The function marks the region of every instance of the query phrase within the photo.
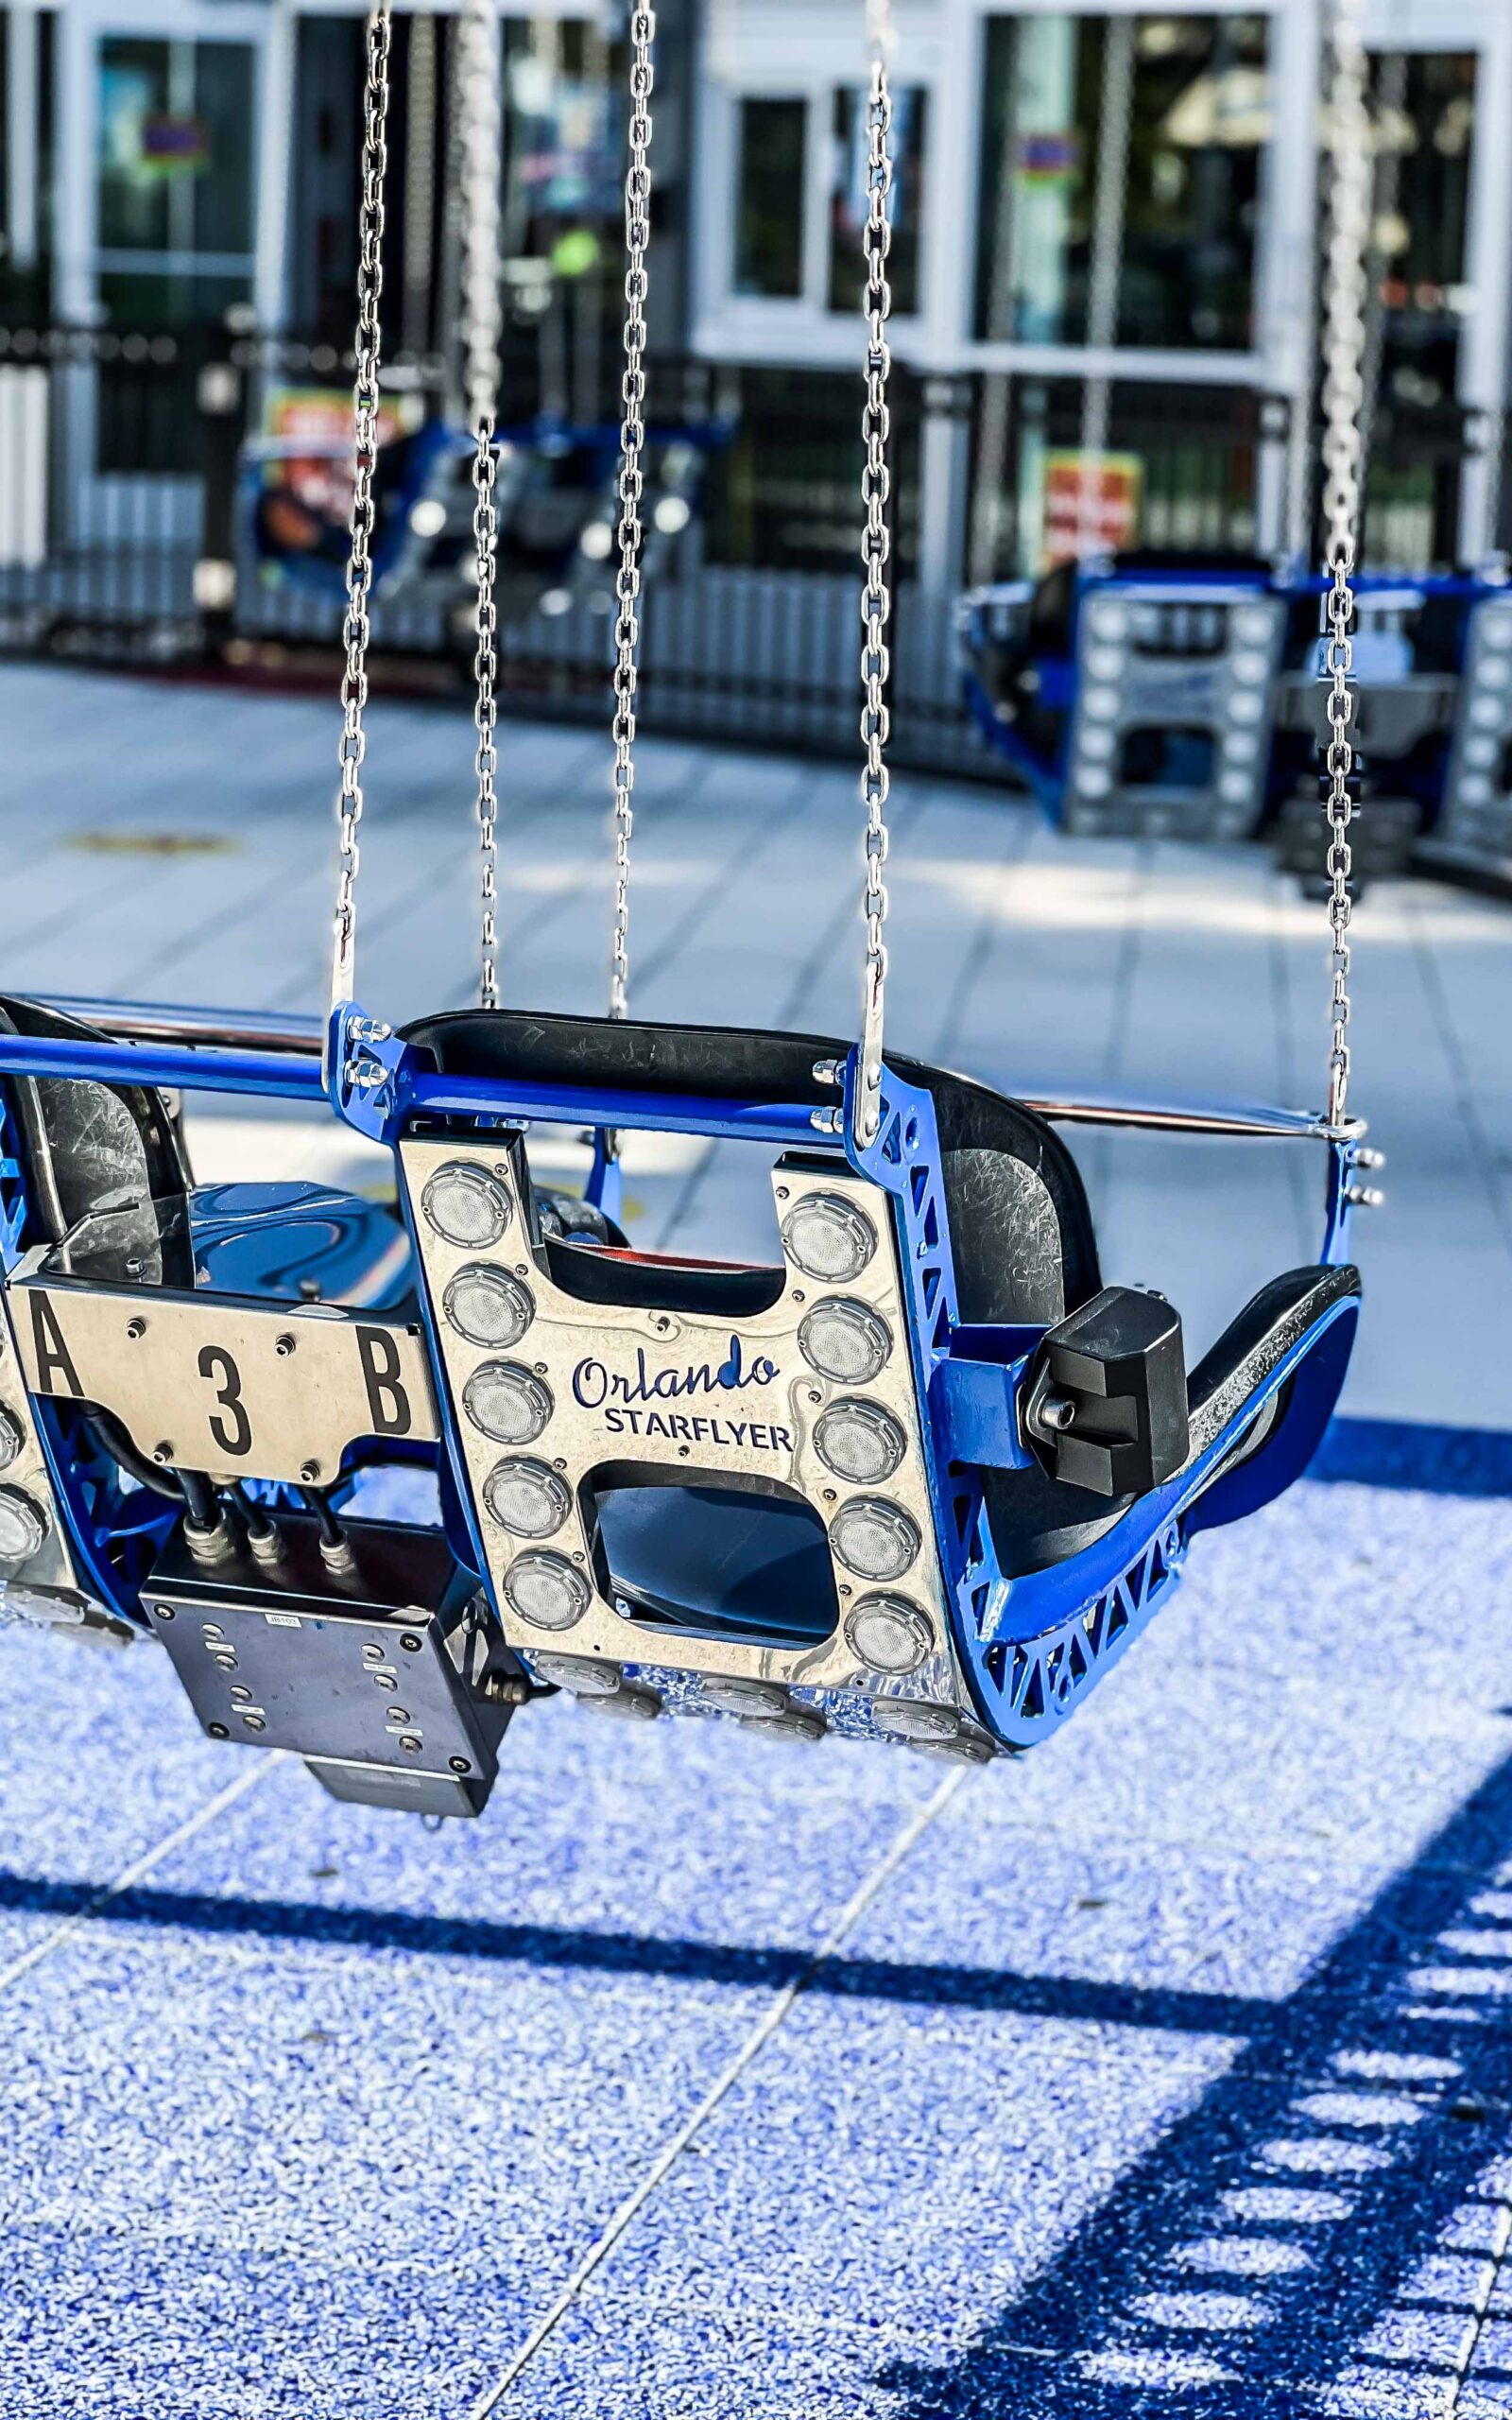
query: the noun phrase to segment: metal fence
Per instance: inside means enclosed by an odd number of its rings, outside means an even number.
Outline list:
[[[268,378],[342,385],[351,366],[335,347],[268,342],[246,331],[135,335],[106,330],[0,328],[0,650],[109,661],[252,667],[281,649],[284,667],[324,676],[339,626],[339,608],[263,577],[235,525],[236,469],[244,439],[258,427]],[[855,380],[842,374],[658,363],[659,392],[731,415],[735,435],[713,458],[707,512],[681,544],[675,576],[645,586],[643,708],[646,728],[845,753],[857,747],[859,496]],[[963,711],[954,652],[952,597],[920,587],[918,465],[926,413],[936,410],[965,424],[979,478],[987,381],[920,381],[900,372],[895,419],[899,592],[893,633],[895,752],[900,762],[953,772],[986,769]],[[1140,456],[1143,542],[1184,550],[1253,545],[1259,419],[1255,398],[1240,392],[1154,392],[1121,384],[1112,394],[1111,443]],[[551,615],[540,611],[501,635],[503,705],[588,720],[608,712],[610,616],[584,598]],[[1377,527],[1430,552],[1452,527],[1458,458],[1447,429],[1431,454],[1390,425],[1376,430]],[[998,571],[1025,567],[1023,512],[1036,448],[1074,446],[1079,425],[1074,382],[1014,379],[1006,402]],[[427,683],[463,677],[466,651],[448,631],[445,607],[423,596],[382,601],[374,615],[374,642]],[[440,387],[443,364],[399,359],[393,369],[414,388]],[[235,562],[234,590],[216,566]]]

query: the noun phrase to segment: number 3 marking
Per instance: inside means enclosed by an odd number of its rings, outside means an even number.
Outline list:
[[[249,1452],[253,1435],[241,1396],[241,1376],[234,1359],[224,1349],[207,1345],[199,1353],[198,1366],[202,1378],[222,1380],[216,1399],[230,1416],[229,1421],[213,1416],[209,1423],[212,1437],[226,1454],[240,1457]]]

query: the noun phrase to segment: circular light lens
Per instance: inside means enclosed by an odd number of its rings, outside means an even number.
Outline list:
[[[0,1407],[0,1470],[8,1467],[20,1454],[24,1442],[24,1435],[18,1422],[4,1409]]]
[[[1123,668],[1124,655],[1120,648],[1108,646],[1093,646],[1087,651],[1086,669],[1090,679],[1100,681],[1112,681],[1118,678]]]
[[[931,1651],[934,1637],[928,1620],[920,1611],[900,1598],[878,1595],[864,1599],[847,1616],[844,1633],[857,1659],[881,1674],[899,1677],[916,1669]]]
[[[516,1557],[506,1573],[503,1585],[506,1599],[521,1619],[536,1628],[556,1633],[570,1629],[582,1617],[591,1600],[591,1590],[583,1575],[562,1557],[545,1552],[527,1552]]]
[[[409,516],[411,531],[421,540],[428,540],[438,535],[445,527],[447,516],[445,504],[439,498],[421,498],[412,509]]]
[[[584,527],[579,541],[580,550],[587,560],[600,562],[607,560],[611,550],[613,540],[612,530],[608,523],[596,521],[589,524]]]
[[[867,1305],[850,1300],[837,1299],[818,1305],[805,1316],[799,1329],[799,1344],[806,1361],[821,1375],[840,1383],[864,1384],[874,1379],[887,1359],[892,1340],[884,1321]]]
[[[1078,774],[1076,786],[1085,797],[1101,798],[1108,794],[1112,786],[1112,775],[1106,767],[1091,766],[1082,769]]]
[[[703,1681],[700,1701],[721,1711],[764,1720],[783,1717],[790,1711],[786,1691],[779,1685],[746,1679],[714,1677]]]
[[[1081,732],[1078,740],[1078,752],[1084,759],[1106,761],[1111,754],[1116,744],[1116,735],[1108,729],[1089,727]]]
[[[1490,687],[1505,687],[1512,679],[1512,663],[1503,655],[1487,656],[1479,666],[1479,678]]]
[[[19,1489],[0,1487],[0,1563],[24,1564],[35,1555],[44,1542],[50,1526],[48,1515],[43,1507]]]
[[[782,1236],[786,1253],[807,1276],[826,1282],[838,1283],[852,1280],[865,1268],[876,1250],[877,1236],[871,1221],[858,1206],[840,1195],[814,1194],[799,1201],[782,1221]]]
[[[1497,648],[1512,647],[1512,615],[1491,613],[1482,616],[1480,636],[1485,647]]]
[[[1242,609],[1235,613],[1233,619],[1234,633],[1240,642],[1253,646],[1264,646],[1268,644],[1272,630],[1272,617],[1263,609],[1250,607]]]
[[[618,1664],[601,1662],[593,1658],[532,1652],[531,1661],[538,1677],[579,1696],[598,1698],[614,1694],[622,1686],[623,1673]],[[513,1568],[518,1572],[524,1564],[557,1562],[555,1558],[527,1555],[519,1559]],[[574,1580],[578,1576],[564,1565]]]
[[[952,1708],[923,1702],[882,1700],[872,1703],[873,1720],[877,1728],[901,1738],[921,1741],[936,1741],[954,1738],[959,1730],[959,1719]]]
[[[1467,741],[1464,752],[1467,764],[1486,769],[1494,764],[1498,751],[1498,743],[1493,735],[1474,735]]]
[[[844,1506],[830,1525],[829,1535],[835,1553],[846,1567],[863,1578],[879,1581],[895,1581],[910,1568],[919,1553],[921,1539],[917,1524],[901,1509],[882,1499],[858,1498]]]
[[[480,1266],[460,1270],[444,1290],[443,1310],[452,1326],[470,1342],[482,1347],[507,1348],[516,1344],[534,1318],[535,1303],[527,1288],[505,1273]]]
[[[1231,720],[1240,723],[1251,723],[1259,721],[1263,711],[1263,699],[1252,691],[1239,691],[1228,700],[1228,713]]]
[[[1245,775],[1238,773],[1225,773],[1219,785],[1221,795],[1227,801],[1237,804],[1246,801],[1251,794],[1251,780]]]
[[[492,1245],[503,1236],[510,1216],[510,1203],[507,1192],[485,1168],[469,1163],[455,1163],[438,1169],[423,1186],[421,1201],[425,1217],[432,1227],[448,1241],[457,1246],[479,1248]]]
[[[1092,630],[1099,637],[1110,640],[1121,639],[1127,633],[1127,615],[1122,607],[1110,604],[1102,604],[1090,607],[1088,619]]]
[[[1484,774],[1470,774],[1462,778],[1458,786],[1461,800],[1467,804],[1479,805],[1486,804],[1490,798],[1490,783]]]
[[[830,1471],[856,1485],[877,1485],[890,1478],[904,1457],[907,1440],[900,1423],[881,1406],[843,1398],[823,1410],[815,1426],[815,1443],[820,1458]]]
[[[681,495],[668,494],[659,499],[654,508],[652,516],[655,527],[663,534],[674,535],[680,533],[688,525],[691,515],[691,506]]]
[[[1252,686],[1263,682],[1268,673],[1269,666],[1267,657],[1252,649],[1244,649],[1235,654],[1231,660],[1231,675],[1244,685]]]
[[[1231,731],[1225,735],[1223,749],[1225,756],[1232,762],[1243,764],[1252,760],[1256,747],[1256,735],[1250,731]]]
[[[1090,688],[1083,693],[1084,714],[1095,720],[1111,718],[1118,712],[1118,692],[1110,688]]]
[[[550,1389],[537,1374],[517,1363],[491,1361],[481,1364],[467,1382],[461,1397],[468,1416],[483,1433],[500,1443],[514,1445],[527,1444],[540,1436],[553,1414],[554,1399]]]
[[[492,1517],[513,1535],[530,1539],[549,1537],[560,1527],[571,1506],[571,1493],[565,1480],[547,1464],[527,1459],[511,1459],[498,1463],[483,1484],[484,1499]]]
[[[1470,721],[1483,728],[1500,729],[1503,716],[1503,708],[1501,700],[1493,695],[1484,695],[1473,700],[1470,708]]]

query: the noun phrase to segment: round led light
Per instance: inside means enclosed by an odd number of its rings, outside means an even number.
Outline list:
[[[596,1698],[613,1695],[622,1686],[623,1671],[617,1664],[601,1662],[593,1658],[532,1652],[531,1663],[538,1677],[576,1695]],[[519,1558],[513,1568],[518,1572],[524,1564],[556,1563],[556,1558],[529,1555]],[[579,1576],[567,1565],[561,1566],[575,1582]]]
[[[1110,756],[1116,744],[1116,735],[1107,728],[1088,727],[1079,734],[1078,752],[1084,759],[1106,760]]]
[[[1238,763],[1246,763],[1251,760],[1255,752],[1256,736],[1252,732],[1231,731],[1225,735],[1223,746],[1226,758]]]
[[[1251,788],[1251,779],[1244,774],[1230,772],[1224,775],[1219,784],[1220,793],[1225,800],[1234,804],[1242,803],[1249,797]]]
[[[1494,736],[1486,735],[1477,735],[1467,740],[1464,752],[1467,765],[1486,769],[1494,764],[1498,751],[1498,743]]]
[[[1116,715],[1119,701],[1117,692],[1110,688],[1089,688],[1083,694],[1083,709],[1085,714],[1094,720],[1107,719]]]
[[[680,533],[688,525],[691,517],[691,507],[684,497],[675,494],[668,494],[659,499],[654,507],[652,516],[655,527],[663,534],[674,535]]]
[[[1489,780],[1484,774],[1470,774],[1462,778],[1458,786],[1460,798],[1466,804],[1480,805],[1488,802],[1491,792]]]
[[[762,1720],[769,1720],[786,1716],[790,1709],[786,1691],[779,1685],[747,1679],[715,1677],[704,1680],[701,1691],[701,1702],[720,1711]]]
[[[611,550],[614,536],[610,527],[607,522],[595,521],[584,527],[579,542],[581,553],[590,561],[606,561]]]
[[[855,1301],[838,1298],[816,1305],[804,1318],[798,1331],[799,1347],[807,1363],[820,1375],[843,1384],[867,1384],[876,1377],[888,1357],[892,1340],[885,1322],[868,1306]]]
[[[901,1424],[883,1407],[863,1401],[841,1399],[824,1409],[815,1426],[815,1444],[821,1460],[833,1473],[855,1485],[878,1485],[889,1478],[902,1462],[906,1449],[906,1437]]]
[[[1234,694],[1228,700],[1228,718],[1237,723],[1254,723],[1262,717],[1264,701],[1261,696],[1251,691],[1242,691]]]
[[[35,1500],[17,1488],[0,1487],[0,1564],[23,1564],[35,1555],[44,1542],[50,1526],[48,1514]]]
[[[1121,639],[1127,634],[1127,617],[1124,608],[1111,604],[1098,604],[1089,608],[1088,617],[1091,629],[1101,638],[1110,640]]]
[[[537,1374],[517,1363],[491,1361],[482,1363],[466,1383],[461,1399],[469,1418],[487,1436],[498,1443],[513,1445],[527,1444],[539,1437],[552,1416],[555,1402],[550,1389]]]
[[[1512,663],[1503,653],[1486,657],[1478,667],[1479,679],[1492,688],[1505,687],[1512,680]]]
[[[20,1453],[25,1440],[20,1425],[9,1412],[0,1407],[0,1469],[4,1469],[16,1460]]]
[[[1504,614],[1492,613],[1482,615],[1480,631],[1482,643],[1485,647],[1499,648],[1512,647],[1512,617]]]
[[[441,1167],[425,1183],[421,1199],[428,1223],[448,1241],[457,1246],[478,1248],[490,1246],[502,1236],[511,1214],[508,1194],[483,1167],[458,1161]]]
[[[782,1223],[782,1237],[787,1254],[806,1275],[830,1284],[852,1280],[867,1265],[876,1250],[877,1233],[867,1214],[844,1196],[814,1193],[798,1202]]]
[[[880,1730],[909,1741],[937,1741],[954,1738],[960,1729],[959,1719],[953,1709],[937,1704],[913,1701],[880,1700],[873,1703],[872,1710],[874,1724]]]
[[[412,508],[409,518],[412,532],[423,541],[438,536],[446,525],[447,513],[445,504],[439,498],[421,498]]]
[[[910,1568],[919,1553],[921,1540],[918,1526],[904,1511],[882,1499],[860,1497],[843,1506],[831,1524],[829,1533],[835,1553],[846,1567],[866,1580],[895,1581]]]
[[[1123,668],[1124,657],[1122,648],[1108,646],[1094,646],[1089,648],[1086,660],[1086,672],[1091,679],[1098,681],[1112,681],[1118,678]]]
[[[546,1463],[522,1458],[507,1460],[497,1464],[483,1484],[483,1495],[490,1515],[513,1535],[529,1539],[549,1537],[560,1527],[571,1506],[571,1492],[565,1480]]]
[[[1268,645],[1272,631],[1272,617],[1263,609],[1250,607],[1238,610],[1233,616],[1233,629],[1236,638],[1243,644],[1261,647]]]
[[[1501,700],[1493,695],[1483,695],[1472,700],[1470,710],[1470,721],[1483,728],[1500,729],[1503,717],[1503,708]]]
[[[933,1634],[925,1615],[902,1599],[878,1594],[862,1600],[848,1616],[844,1625],[846,1638],[859,1661],[881,1674],[898,1677],[915,1670],[932,1651]]]
[[[444,1290],[443,1308],[450,1324],[470,1342],[482,1347],[507,1348],[517,1343],[531,1322],[535,1309],[533,1297],[524,1286],[504,1272],[484,1267],[468,1267],[458,1271]]]
[[[1112,786],[1112,775],[1107,768],[1094,765],[1086,767],[1079,771],[1076,783],[1077,789],[1085,796],[1091,798],[1102,798],[1108,794]]]
[[[1263,681],[1268,673],[1269,666],[1267,657],[1253,649],[1241,649],[1231,658],[1230,668],[1233,679],[1246,686],[1253,686]]]
[[[531,1550],[516,1557],[506,1573],[503,1583],[505,1599],[521,1619],[536,1628],[556,1633],[570,1629],[580,1619],[590,1604],[592,1592],[584,1576],[560,1555]]]

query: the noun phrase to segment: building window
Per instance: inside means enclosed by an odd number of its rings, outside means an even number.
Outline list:
[[[857,311],[866,275],[862,233],[868,211],[868,127],[865,95],[858,89],[841,88],[833,95],[827,308],[834,312]],[[892,229],[888,271],[894,315],[907,316],[918,311],[919,242],[922,217],[927,95],[921,88],[910,87],[894,95],[892,146],[894,168],[891,208]]]
[[[807,105],[802,98],[747,97],[739,105],[733,291],[742,298],[799,299],[803,286],[803,210]]]
[[[1270,128],[1264,19],[1253,16],[1141,16],[1137,22],[1116,340],[1126,346],[1243,350],[1252,341],[1253,273],[1261,153]],[[987,22],[975,333],[983,338],[1048,343],[1085,342],[1108,20],[1056,13]]]

